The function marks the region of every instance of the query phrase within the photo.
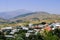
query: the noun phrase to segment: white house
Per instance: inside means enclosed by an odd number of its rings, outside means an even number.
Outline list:
[[[8,29],[14,29],[11,27],[3,27],[5,28],[1,28],[1,30]]]
[[[29,28],[31,28],[33,24],[31,23],[29,23]]]

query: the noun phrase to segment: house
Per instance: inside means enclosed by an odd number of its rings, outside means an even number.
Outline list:
[[[1,28],[1,30],[8,29],[14,29],[11,27],[3,27],[5,28]]]
[[[36,31],[32,30],[28,30],[27,32],[30,33],[34,33]]]
[[[11,35],[5,35],[6,38],[15,38],[15,36]]]
[[[29,24],[29,28],[32,28],[32,25],[34,24],[30,23]]]
[[[9,34],[11,32],[13,28],[11,27],[3,27],[5,28],[1,28],[2,32],[4,32],[4,34]]]
[[[29,28],[27,27],[22,27],[22,30],[29,30]]]
[[[58,25],[59,27],[60,23],[52,23],[51,26],[52,27],[55,29],[57,28]]]
[[[9,34],[13,35],[17,32],[19,32],[19,30],[17,29],[13,29]]]
[[[30,36],[30,33],[27,33],[25,34],[27,38],[28,37]]]

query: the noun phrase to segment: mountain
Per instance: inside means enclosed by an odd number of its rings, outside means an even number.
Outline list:
[[[15,17],[10,20],[13,21],[18,21],[16,20],[20,21],[18,20],[22,21],[20,20],[26,21],[35,20],[39,20],[37,19],[42,20],[52,19],[50,20],[59,19],[60,21],[60,15],[55,14],[51,14],[47,12],[39,11],[41,12],[34,12],[28,13],[21,15]]]
[[[16,22],[18,22],[28,21],[35,20],[33,21],[37,20],[49,20],[47,19],[52,20],[56,20],[56,19],[60,20],[60,15],[48,13],[49,12],[40,11],[34,12],[22,9],[17,10],[8,12],[0,12],[0,17],[4,17],[0,19],[1,21],[0,22],[11,22],[11,21]],[[4,21],[2,21],[2,20],[3,20]]]
[[[8,20],[4,19],[5,18],[0,18],[0,24],[8,23]]]
[[[12,18],[16,16],[21,15],[27,13],[31,12],[30,11],[22,9],[17,10],[8,12],[0,12],[0,17],[2,17],[6,19]]]

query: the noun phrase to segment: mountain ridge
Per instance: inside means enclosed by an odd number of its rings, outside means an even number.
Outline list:
[[[31,12],[30,11],[22,9],[20,9],[18,10],[6,12],[0,12],[0,17],[2,17],[6,19],[12,18],[19,15],[27,13]]]
[[[7,21],[7,22],[10,21],[11,22],[11,21],[17,21],[17,20],[20,20],[20,21],[23,20],[24,21],[36,20],[39,19],[39,20],[51,19],[52,20],[52,19],[59,19],[60,20],[60,15],[57,14],[51,14],[52,13],[44,12],[44,11],[35,11],[36,12],[28,11],[26,10],[26,11],[25,10],[16,10],[16,11],[11,11],[11,12],[2,12],[2,13],[0,13],[1,15],[0,16],[2,16],[3,15],[3,17],[9,18],[9,19],[1,18],[3,21]],[[6,15],[4,16],[4,15]],[[7,16],[8,15],[8,16]]]
[[[11,19],[14,20],[26,20],[26,21],[30,20],[34,18],[45,19],[57,19],[57,17],[60,18],[60,15],[53,14],[47,13],[49,12],[45,12],[41,11],[43,12],[39,11],[41,12],[33,12],[21,15],[17,16]]]

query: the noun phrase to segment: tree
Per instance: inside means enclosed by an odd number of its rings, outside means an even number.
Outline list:
[[[53,35],[53,31],[46,32],[45,30],[44,34],[45,32],[44,40],[59,40],[59,38],[55,35]]]

